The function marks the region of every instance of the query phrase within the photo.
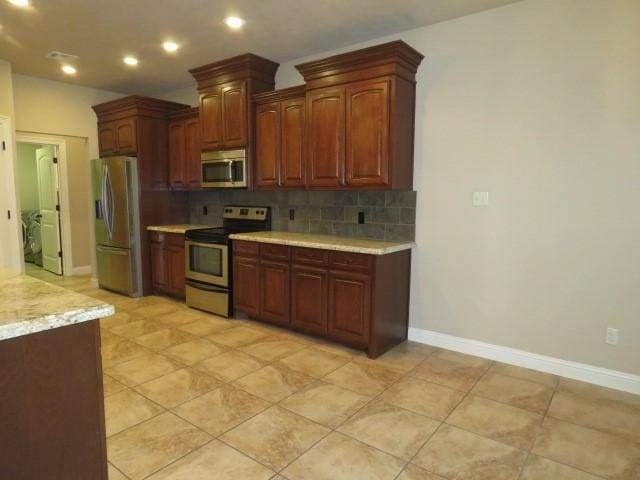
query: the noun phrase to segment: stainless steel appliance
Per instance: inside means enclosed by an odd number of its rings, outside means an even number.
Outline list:
[[[186,302],[189,306],[227,317],[233,313],[232,297],[232,254],[229,234],[271,230],[270,207],[225,206],[223,213],[223,227],[192,230],[186,232],[185,254],[186,288]]]
[[[91,160],[93,196],[95,213],[95,234],[98,283],[100,287],[134,296],[140,296],[142,292],[142,278],[141,267],[138,194],[137,158],[133,157],[108,157]]]
[[[202,173],[202,186],[210,188],[243,188],[247,187],[246,152],[245,148],[244,149],[228,150],[203,152],[201,155]]]

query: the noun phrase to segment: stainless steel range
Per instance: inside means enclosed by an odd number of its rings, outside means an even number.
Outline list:
[[[223,227],[186,231],[185,255],[186,269],[186,302],[189,306],[227,317],[231,316],[233,311],[232,298],[232,255],[229,235],[233,233],[242,233],[271,230],[271,216],[270,207],[225,206],[223,213]]]

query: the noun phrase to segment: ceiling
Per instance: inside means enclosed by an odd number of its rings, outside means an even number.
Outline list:
[[[22,9],[0,0],[0,57],[12,63],[14,72],[124,93],[150,94],[159,93],[193,84],[188,69],[243,53],[251,52],[281,63],[285,61],[418,27],[431,24],[512,3],[518,0],[238,0],[231,2],[202,0],[33,0],[30,7]],[[79,56],[77,60],[68,62],[77,67],[78,73],[73,77],[62,74],[60,61],[44,58],[51,49]],[[236,15],[246,19],[246,25],[239,31],[231,31],[221,20],[228,15]],[[175,55],[162,51],[161,43],[169,38],[180,44],[180,49]],[[134,55],[141,61],[137,67],[127,67],[121,60],[126,55]]]

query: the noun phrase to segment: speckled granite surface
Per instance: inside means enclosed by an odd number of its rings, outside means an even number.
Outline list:
[[[338,236],[303,233],[298,233],[275,231],[268,231],[266,232],[260,232],[236,234],[229,235],[232,240],[240,240],[313,248],[378,255],[383,255],[400,251],[410,249],[416,246],[415,242],[394,242],[351,238]]]
[[[114,313],[114,307],[103,302],[42,281],[31,277],[0,268],[0,341],[25,335],[109,316]]]
[[[213,227],[213,225],[193,224],[177,224],[175,225],[166,225],[148,226],[146,230],[153,231],[157,231],[167,233],[171,233],[184,234],[188,230],[196,229],[209,228]]]

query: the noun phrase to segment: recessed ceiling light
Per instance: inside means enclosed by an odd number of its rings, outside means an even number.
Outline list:
[[[16,6],[21,7],[28,7],[30,3],[30,0],[8,0],[9,2],[10,3]]]
[[[226,18],[225,17],[224,21],[226,25],[233,29],[238,29],[242,27],[245,23],[245,22],[246,21],[239,17],[234,16],[230,16]]]
[[[177,51],[179,47],[180,46],[176,43],[172,41],[165,41],[162,45],[165,51],[172,53]]]
[[[125,56],[123,60],[125,64],[132,66],[136,66],[139,62],[138,62],[137,58],[136,58],[132,56]]]
[[[71,75],[73,75],[77,73],[77,69],[70,65],[65,65],[62,67],[62,71],[66,74]]]

